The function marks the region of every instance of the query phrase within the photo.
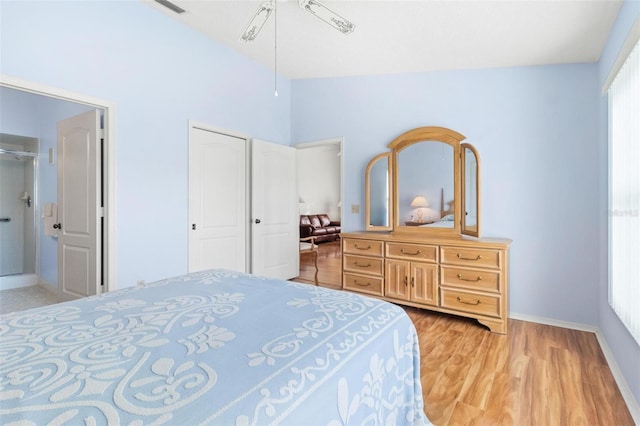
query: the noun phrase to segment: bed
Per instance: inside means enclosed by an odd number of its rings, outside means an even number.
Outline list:
[[[421,227],[442,228],[453,228],[454,222],[454,216],[453,213],[442,216],[439,220],[432,222],[419,225],[417,225]]]
[[[80,300],[0,316],[0,423],[89,425],[198,424],[255,425],[430,424],[423,412],[418,341],[412,322],[401,308],[381,300],[315,286],[219,270],[213,270],[180,276],[139,287],[132,287]]]

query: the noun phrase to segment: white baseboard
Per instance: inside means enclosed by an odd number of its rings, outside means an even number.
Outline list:
[[[615,358],[599,328],[594,326],[569,322],[547,318],[515,313],[510,313],[509,317],[513,319],[566,328],[580,331],[593,332],[596,337],[614,378],[635,423],[640,426],[640,407],[629,387],[615,359]]]
[[[4,290],[20,288],[36,285],[38,283],[38,279],[37,275],[33,274],[18,274],[5,276],[0,277],[0,290]]]
[[[633,418],[636,425],[640,425],[640,406],[634,397],[626,381],[615,360],[615,358],[600,330],[596,330],[595,334],[612,373],[622,395]]]

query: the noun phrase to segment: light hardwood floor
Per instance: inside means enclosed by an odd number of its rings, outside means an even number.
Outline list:
[[[509,319],[509,334],[505,336],[490,332],[473,320],[407,307],[406,311],[415,324],[419,339],[421,354],[421,378],[426,414],[436,426],[453,425],[512,425],[517,426],[578,425],[625,426],[634,423],[593,333]],[[320,243],[317,280],[311,255],[302,255],[300,276],[294,280],[336,288],[341,281],[340,243]]]

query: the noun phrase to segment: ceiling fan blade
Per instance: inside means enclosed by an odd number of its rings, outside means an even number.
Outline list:
[[[346,35],[354,31],[355,25],[351,22],[335,12],[318,0],[299,0],[299,6],[305,10],[327,23],[339,31]]]
[[[259,5],[256,11],[249,22],[247,26],[240,37],[241,41],[248,42],[252,42],[258,35],[262,28],[274,9],[274,1],[265,1]]]

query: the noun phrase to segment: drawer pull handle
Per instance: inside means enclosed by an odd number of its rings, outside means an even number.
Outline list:
[[[483,259],[481,255],[478,255],[474,258],[464,257],[461,253],[457,253],[457,258],[458,258],[462,260],[469,260],[474,261]]]
[[[355,284],[359,286],[361,286],[366,287],[371,285],[371,283],[367,282],[366,283],[362,283],[356,280],[355,279],[354,284]]]
[[[363,268],[367,268],[371,267],[371,265],[370,263],[364,264],[359,264],[357,260],[356,262],[355,260],[354,265],[355,266]]]
[[[482,280],[482,276],[478,276],[474,279],[463,278],[462,274],[457,274],[457,278],[462,281],[477,282]]]
[[[408,286],[408,278],[406,275],[404,278],[404,282],[405,286]]]
[[[365,247],[359,247],[358,244],[354,244],[354,248],[358,249],[359,250],[367,250],[371,249],[371,246],[369,245]]]
[[[465,300],[458,296],[456,298],[458,302],[471,305],[478,305],[482,302],[478,299],[477,299],[474,301]]]
[[[415,277],[412,277],[411,280],[411,285],[413,289],[415,286]]]
[[[407,255],[415,256],[421,254],[421,250],[417,250],[416,252],[408,252],[403,249],[401,249],[401,253]]]

